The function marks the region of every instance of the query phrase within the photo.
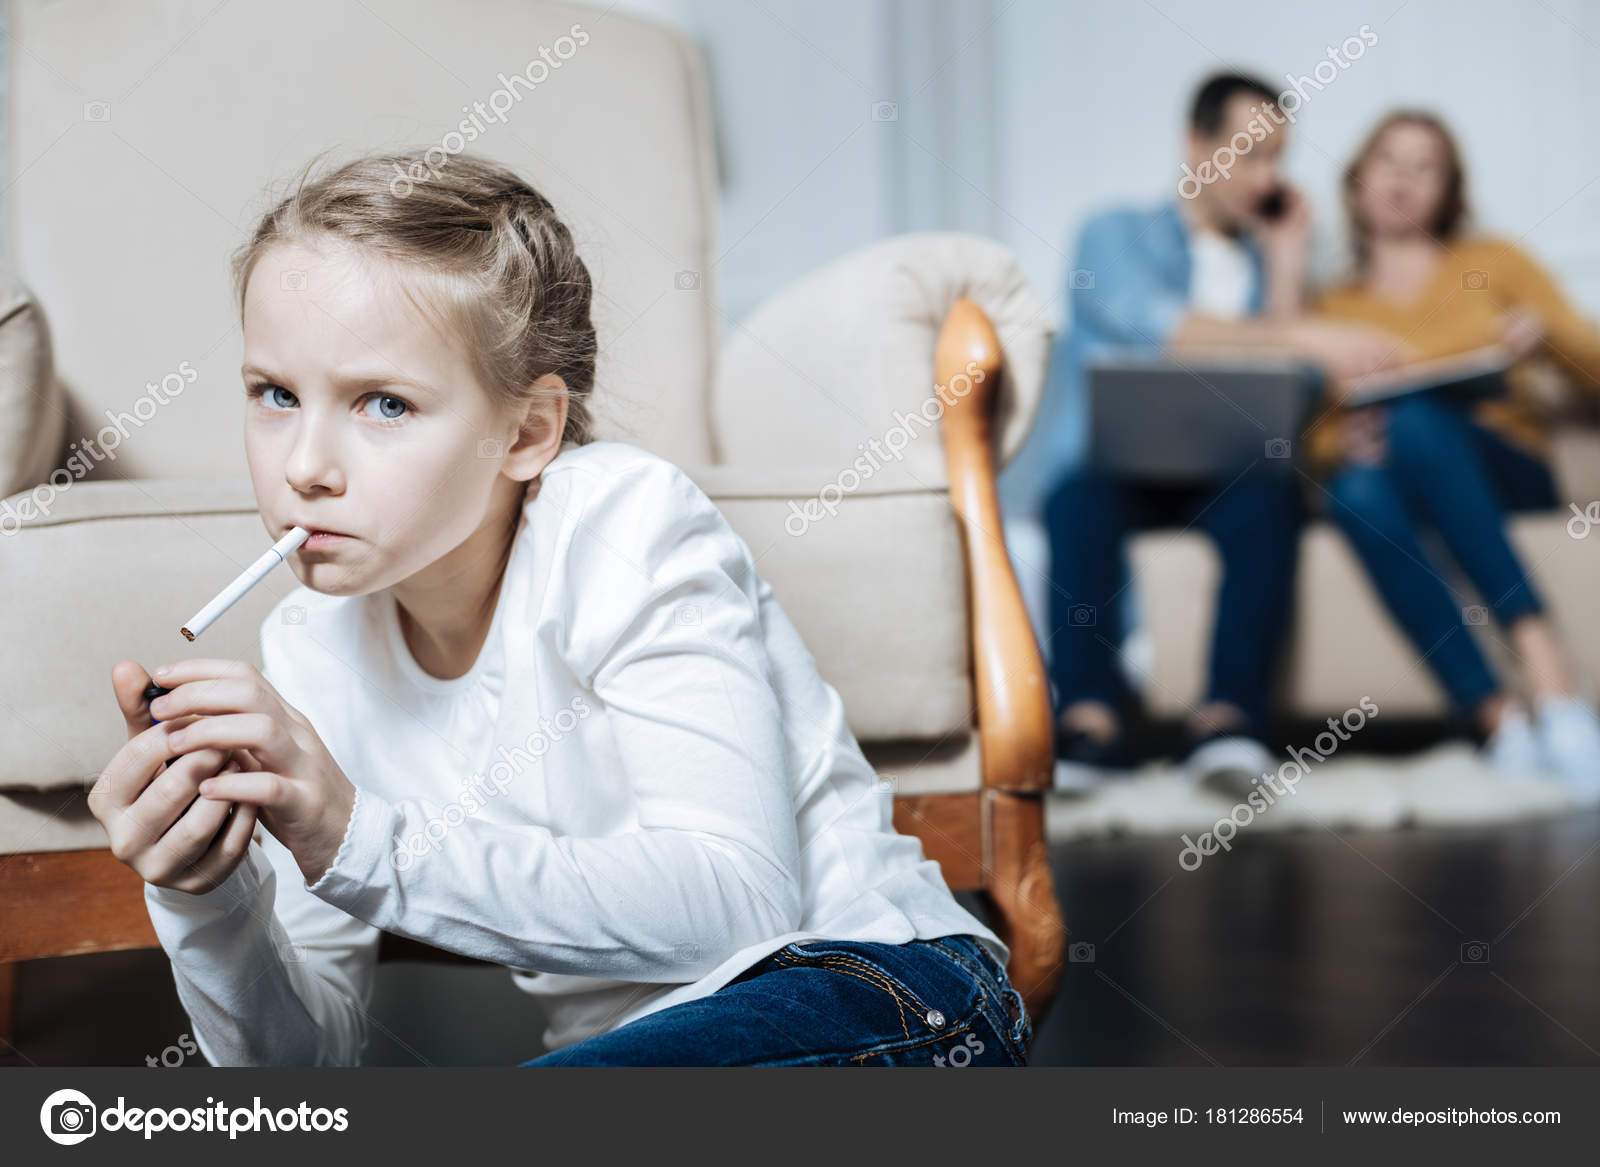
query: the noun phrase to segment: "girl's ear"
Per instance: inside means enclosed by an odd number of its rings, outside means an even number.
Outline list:
[[[568,413],[568,400],[564,379],[553,372],[540,377],[532,386],[533,396],[527,407],[520,429],[508,452],[503,470],[514,479],[526,482],[536,478],[559,451]]]

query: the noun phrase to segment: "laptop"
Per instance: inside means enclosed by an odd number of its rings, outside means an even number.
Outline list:
[[[1156,481],[1194,481],[1231,478],[1259,463],[1265,469],[1290,470],[1322,385],[1321,373],[1298,356],[1263,351],[1177,358],[1144,352],[1102,357],[1089,366],[1090,462],[1117,477]]]

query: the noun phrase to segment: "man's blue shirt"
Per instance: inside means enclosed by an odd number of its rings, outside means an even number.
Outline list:
[[[1000,476],[1001,500],[1006,513],[1039,517],[1049,490],[1064,472],[1082,463],[1087,454],[1089,416],[1086,369],[1094,360],[1115,350],[1163,349],[1188,309],[1193,263],[1190,230],[1176,199],[1153,207],[1112,209],[1091,217],[1078,232],[1071,269],[1066,273],[1064,302],[1070,309],[1070,324],[1055,337],[1039,412],[1027,442]],[[1247,311],[1254,316],[1262,311],[1265,285],[1264,257],[1247,233],[1240,238],[1251,260],[1252,282]]]

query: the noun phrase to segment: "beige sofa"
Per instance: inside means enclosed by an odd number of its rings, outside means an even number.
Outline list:
[[[267,545],[242,454],[241,335],[226,283],[227,261],[281,181],[315,154],[438,144],[471,99],[489,102],[511,72],[537,77],[471,148],[517,166],[568,218],[595,279],[601,354],[596,399],[602,436],[637,443],[684,466],[729,515],[846,706],[851,726],[897,795],[896,824],[921,836],[953,887],[990,892],[1002,933],[1025,958],[1031,1005],[1049,999],[1063,935],[1046,864],[1039,791],[1049,783],[1048,695],[1001,539],[991,462],[1017,450],[1034,415],[1050,338],[1049,314],[1005,248],[960,234],[898,237],[822,267],[732,328],[716,306],[716,195],[705,82],[697,51],[673,30],[598,8],[504,0],[461,12],[414,0],[372,9],[300,0],[189,11],[151,2],[104,6],[86,30],[77,5],[17,0],[10,5],[10,126],[5,228],[19,283],[0,339],[18,355],[2,363],[0,411],[0,575],[11,601],[1,608],[0,901],[0,1014],[9,960],[151,942],[141,902],[105,859],[106,835],[85,806],[85,791],[125,739],[108,672],[123,657],[149,666],[196,654],[258,661],[258,622],[296,581],[280,569],[190,646],[178,626]],[[900,457],[859,485],[845,478],[861,444],[883,436],[932,399],[940,329],[957,304],[975,305],[960,351],[1004,359],[993,419],[960,412],[981,454],[957,458],[952,424],[917,424]],[[833,513],[797,533],[791,510],[842,483],[849,487]],[[94,920],[67,930],[47,917],[85,910]],[[24,918],[21,896],[47,896]]]
[[[1367,695],[1394,719],[1436,720],[1450,713],[1446,696],[1412,645],[1391,618],[1346,539],[1324,516],[1325,495],[1313,481],[1302,479],[1312,513],[1302,537],[1295,596],[1275,696],[1278,710],[1288,718],[1322,719],[1343,713]],[[1600,512],[1600,435],[1595,405],[1569,388],[1555,396],[1552,452],[1562,509],[1513,516],[1511,539],[1531,573],[1585,686],[1600,686],[1600,623],[1593,606],[1600,589],[1600,524],[1588,525]],[[1135,534],[1130,552],[1137,629],[1123,643],[1123,668],[1153,718],[1181,721],[1203,699],[1221,563],[1209,538],[1195,530],[1159,529]],[[1042,525],[1030,517],[1010,516],[1006,537],[1036,634],[1049,657],[1049,549]],[[1516,686],[1517,664],[1503,631],[1491,622],[1469,624],[1499,675]],[[1446,583],[1461,600],[1464,621],[1476,621],[1484,602],[1437,542],[1434,559]]]

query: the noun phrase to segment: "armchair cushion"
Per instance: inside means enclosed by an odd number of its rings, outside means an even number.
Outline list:
[[[997,466],[1003,466],[1020,447],[1037,409],[1054,325],[1047,304],[1034,291],[1008,248],[981,237],[951,233],[923,233],[895,237],[845,256],[793,284],[759,307],[728,339],[722,351],[711,405],[713,434],[719,461],[739,465],[809,465],[834,467],[828,477],[866,457],[872,438],[924,478],[942,474],[942,449],[937,424],[913,416],[934,398],[933,358],[937,334],[957,298],[970,297],[991,318],[1005,352],[1005,372],[995,420]],[[908,429],[914,437],[898,451],[889,430]]]
[[[26,602],[0,607],[0,640],[25,667],[0,671],[0,706],[15,712],[6,751],[0,757],[0,790],[58,791],[89,786],[126,738],[110,691],[110,667],[120,659],[135,658],[148,666],[202,654],[259,662],[258,628],[270,608],[297,585],[290,571],[274,572],[191,647],[180,638],[179,625],[263,550],[266,540],[248,478],[219,480],[138,480],[81,483],[60,494],[49,514],[0,542],[0,578],[29,581]],[[815,498],[823,470],[686,466],[750,547],[761,572],[813,653],[822,675],[839,689],[852,730],[860,740],[936,740],[970,728],[972,704],[965,585],[959,533],[942,483],[922,484],[902,472],[884,474],[828,510]],[[801,523],[810,501],[816,517]]]
[[[63,446],[66,423],[66,402],[54,374],[50,335],[44,315],[28,288],[8,269],[0,268],[0,499],[46,481],[57,464]],[[0,525],[0,533],[9,532],[14,524]]]

